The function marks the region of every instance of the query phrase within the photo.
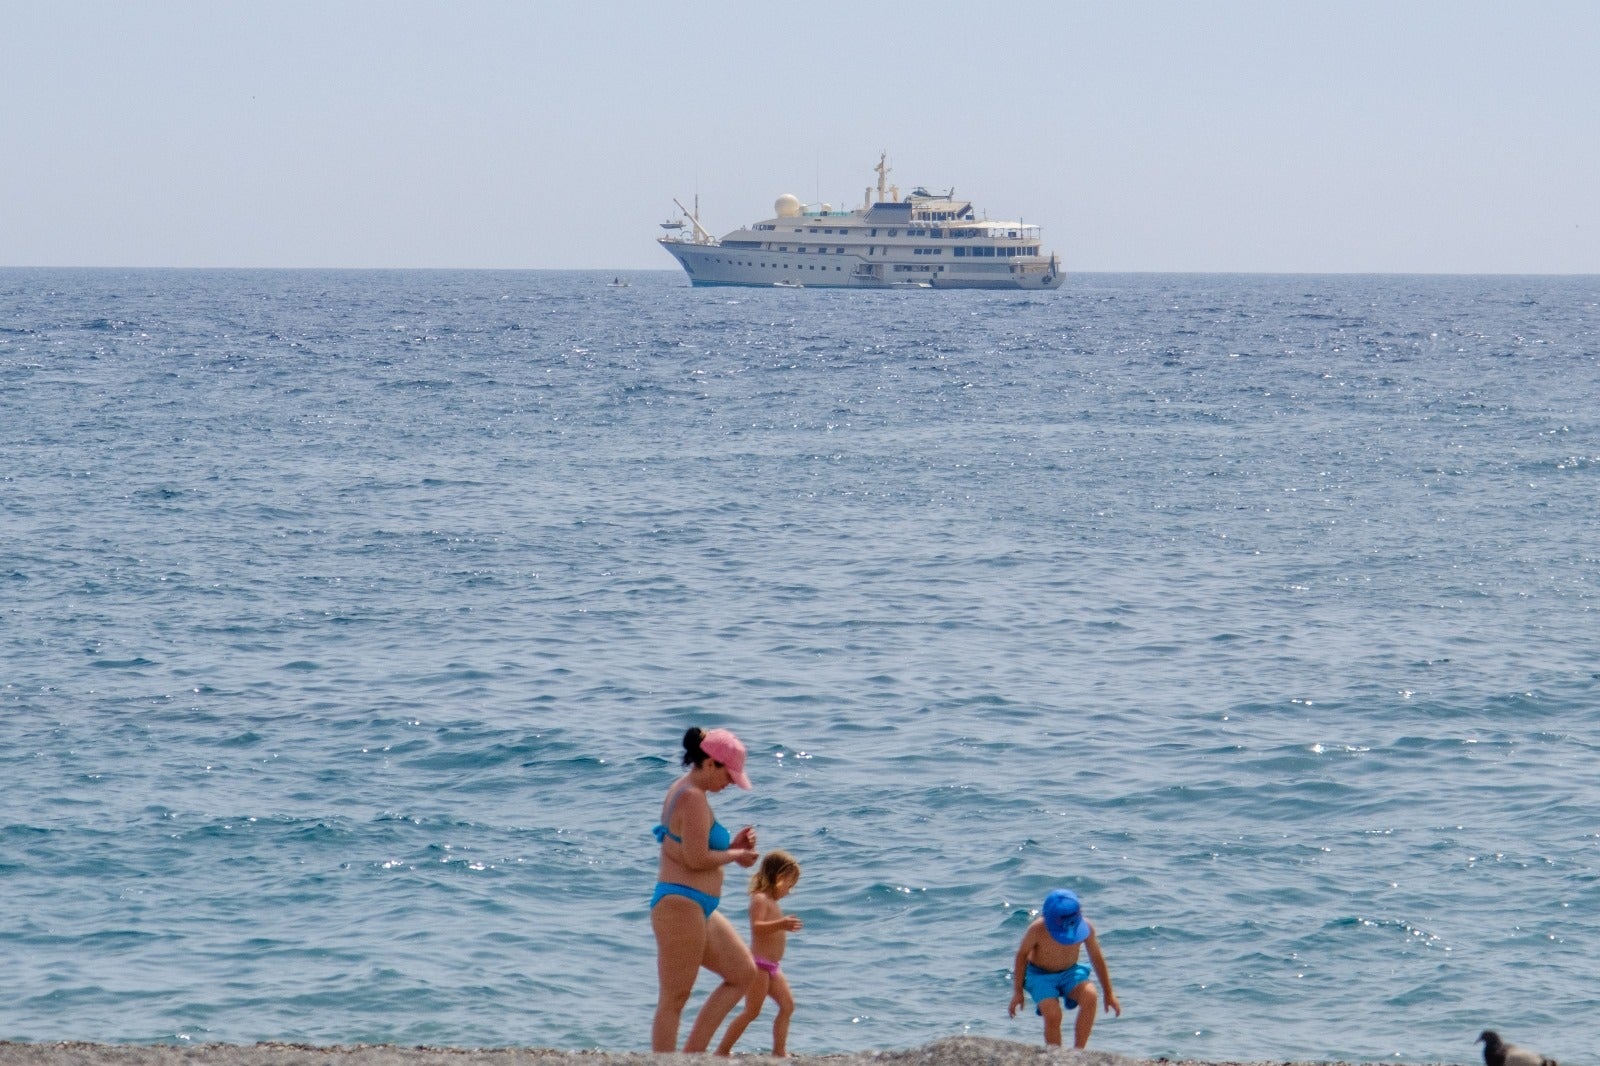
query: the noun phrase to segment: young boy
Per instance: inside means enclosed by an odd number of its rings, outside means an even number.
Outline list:
[[[1041,916],[1030,924],[1023,937],[1014,962],[1014,992],[1008,1012],[1012,1018],[1024,1003],[1024,986],[1036,1001],[1036,1013],[1044,1018],[1044,1037],[1047,1045],[1060,1047],[1064,999],[1067,1009],[1078,1008],[1074,1048],[1086,1048],[1096,1017],[1099,996],[1090,980],[1090,967],[1079,961],[1080,945],[1085,946],[1108,1008],[1120,1017],[1120,1005],[1113,991],[1109,973],[1094,930],[1082,916],[1079,898],[1071,890],[1057,889],[1048,894],[1041,909]]]

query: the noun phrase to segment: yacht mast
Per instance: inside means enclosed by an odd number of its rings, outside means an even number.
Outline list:
[[[696,243],[714,243],[714,238],[701,224],[698,217],[698,193],[695,197],[695,208],[693,213],[681,203],[678,199],[674,197],[674,202],[690,221],[696,234]]]

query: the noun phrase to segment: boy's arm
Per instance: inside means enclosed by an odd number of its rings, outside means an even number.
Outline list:
[[[1120,1004],[1113,990],[1108,968],[1099,944],[1097,935],[1092,930],[1086,945],[1092,966],[1103,991],[1106,1007],[1120,1017]]]
[[[1017,1011],[1024,1003],[1024,981],[1027,963],[1031,955],[1036,937],[1036,930],[1031,924],[1021,941],[1013,963],[1013,995],[1007,1013],[1014,1018]]]

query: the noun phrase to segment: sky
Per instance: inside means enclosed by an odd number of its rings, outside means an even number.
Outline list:
[[[857,207],[885,150],[900,188],[953,189],[990,217],[1036,222],[1069,271],[1600,273],[1600,1],[1130,0],[1090,3],[829,2],[392,0],[0,0],[0,266],[676,269],[655,241],[679,197],[718,235],[772,215],[777,195]]]

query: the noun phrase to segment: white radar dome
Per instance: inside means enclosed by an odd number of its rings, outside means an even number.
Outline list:
[[[774,207],[776,217],[786,218],[799,216],[802,211],[802,203],[795,195],[786,193],[778,197],[775,202]]]

